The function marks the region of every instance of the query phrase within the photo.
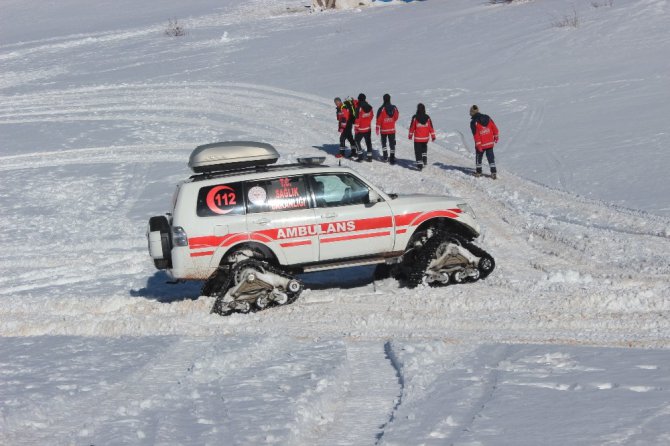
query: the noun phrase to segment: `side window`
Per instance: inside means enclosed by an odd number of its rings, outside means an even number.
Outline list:
[[[329,207],[364,204],[367,203],[369,191],[367,185],[357,178],[348,174],[325,174],[323,175],[314,175],[310,177],[311,185],[315,195],[317,207]]]
[[[247,200],[248,212],[253,213],[281,211],[287,210],[308,209],[310,204],[304,179],[301,175],[294,177],[285,177],[266,180],[254,181],[246,182]]]
[[[197,215],[200,217],[207,217],[227,215],[239,215],[245,213],[244,204],[243,186],[241,182],[202,187],[198,192],[197,209]]]

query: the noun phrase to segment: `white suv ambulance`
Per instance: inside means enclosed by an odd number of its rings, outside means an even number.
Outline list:
[[[280,154],[270,145],[256,142],[222,142],[197,147],[190,156],[189,166],[196,174],[177,185],[170,214],[150,218],[147,234],[150,254],[157,268],[165,269],[174,280],[206,280],[202,294],[218,296],[211,312],[225,315],[235,312],[248,312],[293,302],[303,289],[297,274],[360,265],[378,264],[378,276],[392,274],[411,287],[423,283],[434,286],[473,281],[484,278],[493,271],[495,264],[491,256],[471,242],[479,235],[479,227],[472,209],[461,199],[453,197],[418,195],[399,196],[386,194],[350,168],[324,166],[322,157],[302,158],[295,164],[276,164]]]

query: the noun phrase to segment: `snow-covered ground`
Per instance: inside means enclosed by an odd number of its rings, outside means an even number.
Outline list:
[[[573,2],[540,0],[493,6],[484,1],[436,0],[310,15],[301,0],[54,2],[0,1],[0,242],[0,444],[178,444],[405,445],[670,444],[670,262],[670,183],[664,173],[670,154],[662,145],[670,131],[664,115],[669,98],[670,6],[666,0],[575,3],[578,28],[556,28],[551,23],[573,13]],[[353,167],[390,192],[444,193],[468,197],[484,228],[479,243],[496,258],[497,270],[485,282],[439,289],[404,289],[391,280],[373,282],[366,268],[303,277],[309,288],[292,306],[225,318],[208,314],[212,299],[199,296],[200,283],[169,285],[148,259],[144,231],[148,217],[166,212],[175,183],[187,176],[186,158],[195,145],[219,140],[250,139],[273,143],[288,161],[300,154],[335,153],[337,137],[332,98],[364,91],[376,108],[383,93],[390,92],[401,111],[400,165],[364,164]],[[492,115],[503,132],[497,153],[502,178],[495,182],[469,176],[473,164],[467,112],[473,102]],[[425,102],[439,132],[438,142],[429,147],[429,167],[422,174],[408,169],[413,154],[404,129],[418,101]],[[189,34],[176,39],[163,35],[168,18],[178,18]]]

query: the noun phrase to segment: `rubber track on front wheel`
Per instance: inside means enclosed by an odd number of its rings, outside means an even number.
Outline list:
[[[235,271],[248,266],[255,266],[260,269],[291,279],[295,279],[294,276],[278,268],[273,266],[267,262],[254,259],[248,259],[237,263],[231,267],[229,272],[226,276],[226,281],[220,290],[216,293],[217,297],[213,306],[210,312],[224,316],[227,316],[236,311],[224,307],[223,298],[230,287],[233,286]],[[288,301],[284,305],[291,304],[297,300],[302,291],[302,285],[301,288],[297,293],[290,295]],[[265,309],[279,306],[275,302],[271,302]],[[251,305],[251,312],[260,311],[255,305]]]
[[[438,232],[429,239],[426,242],[418,251],[414,257],[413,261],[406,276],[406,282],[409,288],[414,288],[423,282],[423,278],[430,262],[435,258],[437,250],[442,243],[450,238],[450,234],[444,234]]]

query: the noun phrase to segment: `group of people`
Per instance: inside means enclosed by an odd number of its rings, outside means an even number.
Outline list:
[[[371,163],[373,156],[371,131],[375,115],[372,106],[367,102],[365,94],[360,93],[356,99],[348,97],[343,101],[338,96],[334,99],[340,139],[338,158],[345,157],[346,141],[350,146],[349,157],[360,162],[366,160]],[[476,151],[476,165],[475,176],[482,176],[482,162],[485,153],[490,169],[492,179],[497,177],[493,148],[498,141],[499,135],[498,129],[493,120],[487,115],[480,113],[477,105],[473,105],[469,111],[471,119],[470,126],[474,138]],[[390,94],[383,94],[383,104],[377,109],[375,133],[381,136],[382,153],[383,161],[392,165],[396,163],[396,123],[399,118],[398,108],[392,104]],[[410,123],[408,139],[414,140],[416,167],[420,172],[427,163],[427,149],[429,141],[435,141],[436,137],[431,118],[426,112],[425,104],[419,103]],[[365,141],[367,152],[363,151],[361,143]]]

